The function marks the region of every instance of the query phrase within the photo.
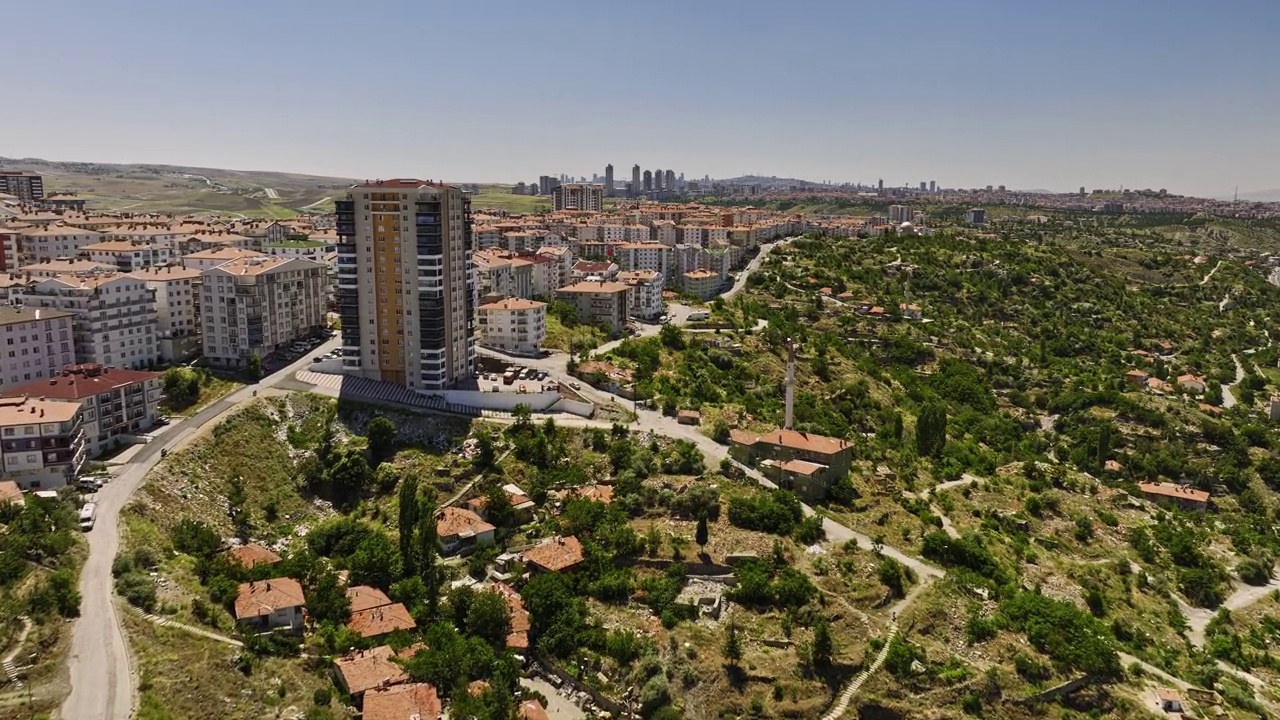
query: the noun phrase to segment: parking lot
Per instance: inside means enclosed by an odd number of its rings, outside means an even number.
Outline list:
[[[288,347],[272,354],[264,363],[269,368],[276,366],[289,364],[306,355],[317,347],[336,334],[334,330],[326,330],[306,338],[298,340]],[[341,353],[340,349],[335,349],[325,354],[311,358],[314,363],[323,359],[339,357]]]
[[[495,367],[493,363],[487,363],[488,369],[477,372],[475,379],[478,385],[478,389],[484,392],[506,392],[533,393],[554,390],[558,387],[554,380],[549,380],[545,371],[516,364],[512,364]]]

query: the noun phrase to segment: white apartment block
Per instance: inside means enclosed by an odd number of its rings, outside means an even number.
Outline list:
[[[633,243],[648,243],[651,239],[651,230],[648,226],[642,225],[626,225],[626,241]]]
[[[703,243],[704,246],[710,246],[730,243],[730,229],[722,226],[710,226],[704,228]]]
[[[73,313],[49,308],[28,308],[12,306],[0,306],[0,390],[6,391],[9,387],[28,381],[52,377],[61,367],[75,363],[73,332]]]
[[[486,250],[500,248],[504,247],[503,232],[499,229],[493,226],[478,226],[473,231],[473,249],[480,250]]]
[[[83,259],[74,260],[58,260],[41,262],[21,267],[17,271],[30,278],[47,278],[67,275],[112,273],[118,271],[114,265],[95,262]]]
[[[662,314],[664,281],[663,275],[659,272],[651,270],[640,270],[636,271],[623,271],[618,274],[617,280],[628,286],[628,312],[632,317],[649,320],[657,319]]]
[[[143,281],[155,292],[157,320],[157,338],[161,360],[168,362],[179,362],[188,358],[200,348],[199,336],[200,332],[198,305],[200,294],[201,271],[170,265],[162,267],[153,267],[133,272],[131,276]]]
[[[205,357],[213,364],[236,368],[244,367],[252,355],[264,358],[286,348],[296,341],[320,331],[325,325],[326,307],[325,303],[326,269],[324,265],[303,259],[265,256],[234,260],[202,272],[200,301],[201,339]]]
[[[656,243],[628,243],[620,246],[614,251],[614,259],[618,264],[620,269],[625,271],[644,270],[651,270],[662,274],[664,278],[669,276],[673,269],[674,254],[672,247]]]
[[[678,244],[680,235],[674,222],[667,220],[654,221],[652,231],[653,240],[663,245],[672,246]]]
[[[286,239],[282,241],[265,243],[262,248],[263,253],[271,256],[293,258],[299,258],[320,263],[326,263],[326,257],[336,252],[336,243],[327,243],[319,241]]]
[[[120,227],[109,227],[99,228],[104,241],[122,241],[135,242],[141,244],[153,244],[173,249],[178,242],[187,238],[190,233],[165,226],[153,227],[139,227],[124,226]]]
[[[144,368],[153,365],[159,357],[156,335],[157,317],[155,307],[155,292],[142,281],[127,275],[111,272],[72,273],[39,280],[28,286],[10,293],[24,306],[53,308],[74,313],[73,328],[75,361],[132,368]]]
[[[92,262],[110,265],[122,272],[131,272],[147,267],[166,265],[172,260],[173,252],[169,246],[134,242],[123,240],[114,240],[95,243],[85,246],[81,250],[81,255],[86,257]]]
[[[19,230],[18,235],[19,248],[18,253],[21,265],[64,258],[72,258],[78,256],[83,247],[100,241],[103,237],[96,231],[51,223],[45,226]]]
[[[19,396],[0,398],[0,450],[4,477],[15,481],[21,488],[29,490],[55,489],[64,485],[77,475],[86,458],[86,443],[79,405],[72,403]]]
[[[538,301],[520,298],[509,298],[480,306],[476,309],[481,345],[519,355],[537,355],[546,336],[546,304]]]
[[[705,235],[704,228],[700,226],[687,225],[678,227],[680,238],[680,243],[698,246],[705,245]]]
[[[491,295],[513,296],[513,287],[512,266],[509,258],[497,251],[489,251],[483,250],[474,252],[472,256],[473,269],[476,276],[477,291],[480,296]]]

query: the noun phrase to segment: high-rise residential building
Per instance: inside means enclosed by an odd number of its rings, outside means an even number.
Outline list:
[[[0,171],[0,192],[16,196],[21,202],[33,204],[44,198],[43,177],[36,173],[25,171]]]
[[[632,167],[632,176],[630,190],[630,194],[635,195],[639,193],[641,186],[641,167],[637,164]]]
[[[672,191],[676,190],[676,177],[673,170],[666,170],[665,173],[664,188],[668,191]]]
[[[605,169],[604,180],[604,193],[606,197],[612,197],[614,194],[614,169],[612,164],[607,164]]]
[[[980,226],[986,224],[985,215],[985,210],[980,208],[974,208],[966,211],[966,222],[971,225]]]
[[[653,175],[653,184],[652,189],[655,191],[660,191],[663,189],[664,177],[664,171],[660,169],[655,169]]]
[[[878,192],[883,192],[884,187],[884,183],[883,179],[879,179],[878,182],[877,188]]]
[[[163,362],[183,362],[200,347],[200,315],[198,310],[201,282],[201,271],[176,265],[150,267],[135,271],[130,275],[145,282],[155,293],[157,320],[156,330],[160,357]]]
[[[653,172],[646,169],[643,174],[643,190],[647,192],[654,190]]]
[[[205,359],[216,365],[235,368],[246,367],[251,357],[256,355],[261,359],[286,350],[297,341],[315,334],[325,327],[327,271],[326,265],[303,259],[278,256],[260,256],[237,259],[204,271],[201,275],[201,340]]]
[[[911,221],[912,217],[912,212],[910,206],[898,205],[891,205],[889,208],[889,221],[894,224]]]
[[[444,390],[469,377],[475,360],[474,283],[470,253],[471,215],[469,198],[457,187],[409,178],[356,185],[336,206],[338,282],[337,298],[342,322],[344,371],[371,379],[391,382],[422,392]]]
[[[566,210],[582,210],[600,212],[603,207],[604,190],[599,186],[588,184],[575,184],[558,185],[553,192],[553,209],[557,211]]]
[[[549,176],[544,176],[539,177],[539,184],[540,194],[546,195],[550,195],[556,187],[562,184],[562,180]]]
[[[936,181],[930,180],[928,190],[931,194],[936,192]]]
[[[923,192],[927,191],[927,185],[926,181],[921,181],[919,184],[919,189],[922,193]]]
[[[87,456],[85,436],[82,430],[82,412],[78,404],[25,396],[0,398],[0,448],[5,477],[15,481],[24,489],[54,489],[64,485],[78,474]]]
[[[1087,195],[1086,188],[1085,186],[1080,186],[1079,191],[1079,195],[1083,196]]]

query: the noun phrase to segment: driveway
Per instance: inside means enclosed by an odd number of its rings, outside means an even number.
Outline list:
[[[128,465],[96,494],[98,520],[86,536],[90,550],[80,580],[81,614],[74,624],[69,663],[71,691],[61,709],[61,717],[67,720],[128,720],[133,713],[135,682],[128,649],[113,598],[111,565],[120,545],[119,513],[142,482],[145,475],[160,459],[161,448],[176,448],[206,425],[219,419],[253,398],[254,391],[273,387],[309,364],[311,354],[321,354],[340,345],[340,339],[335,338],[319,346],[305,357],[253,385],[237,391],[184,420],[176,421],[138,451]]]

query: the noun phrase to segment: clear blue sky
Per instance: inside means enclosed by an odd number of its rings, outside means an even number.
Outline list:
[[[736,0],[732,2],[481,1],[173,1],[58,0],[9,4],[3,14],[8,70],[0,116],[0,155],[112,162],[150,162],[368,177],[414,176],[462,181],[511,181],[564,172],[589,175],[611,161],[622,178],[633,164],[719,178],[751,173],[822,180],[903,183],[934,179],[946,186],[1001,184],[1019,188],[1158,187],[1204,195],[1280,187],[1280,1],[1056,2],[923,0],[910,2]]]

